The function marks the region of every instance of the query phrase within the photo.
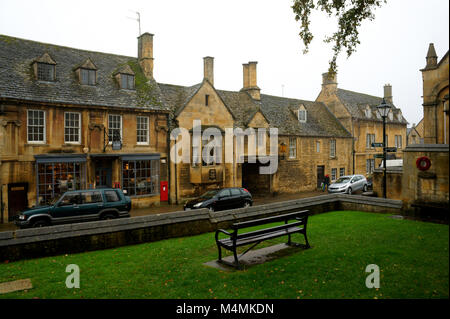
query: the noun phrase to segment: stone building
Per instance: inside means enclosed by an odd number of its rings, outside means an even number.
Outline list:
[[[382,153],[382,149],[378,148],[372,147],[372,142],[383,143],[383,128],[382,119],[376,107],[381,104],[382,98],[338,88],[336,76],[330,77],[327,72],[323,74],[322,89],[316,100],[325,104],[336,117],[351,134],[353,137],[352,156],[351,163],[352,166],[351,173],[369,176],[373,173],[374,169],[380,165],[382,159],[375,159],[373,155]],[[394,105],[392,94],[392,86],[388,84],[384,86],[384,97],[386,102],[392,106],[392,108],[386,121],[386,127],[387,147],[397,147],[397,153],[390,153],[390,158],[402,159],[402,149],[406,146],[406,132],[407,122],[403,116],[401,110]]]
[[[407,146],[413,144],[422,144],[424,143],[423,132],[423,118],[416,126],[413,122],[413,124],[411,128],[407,128]]]
[[[145,206],[160,201],[160,181],[168,181],[167,150],[168,112],[162,100],[160,91],[152,75],[153,66],[152,35],[145,33],[138,38],[138,58],[81,50],[0,35],[0,176],[2,212],[2,221],[7,222],[22,208],[51,201],[55,196],[67,190],[100,187],[122,187],[132,198],[134,207]]]
[[[433,44],[430,43],[426,57],[426,67],[421,70],[423,78],[423,132],[424,144],[411,144],[405,150],[403,169],[401,198],[404,202],[404,209],[418,215],[430,215],[448,220],[449,208],[449,119],[449,50],[439,61]]]
[[[278,167],[274,174],[259,174],[259,168],[265,165],[259,161],[252,161],[253,154],[249,152],[248,141],[245,145],[241,164],[236,159],[230,163],[215,163],[209,164],[193,160],[204,146],[193,146],[191,154],[193,157],[191,163],[171,163],[171,182],[170,195],[173,202],[181,202],[186,199],[200,194],[210,188],[240,186],[248,188],[252,193],[296,192],[317,189],[326,173],[334,178],[351,172],[351,135],[327,108],[324,103],[279,97],[262,94],[257,84],[256,62],[250,62],[243,65],[243,87],[239,92],[219,90],[214,87],[213,57],[204,57],[204,77],[201,83],[189,87],[166,84],[159,84],[163,96],[171,112],[171,128],[183,127],[188,129],[192,141],[194,120],[201,121],[201,131],[215,126],[224,136],[227,129],[278,128]],[[266,135],[266,143],[262,142],[263,158],[269,156],[269,139]],[[237,147],[236,136],[232,141],[233,150]],[[261,146],[257,145],[258,155]]]

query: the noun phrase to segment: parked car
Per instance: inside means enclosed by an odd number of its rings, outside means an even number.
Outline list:
[[[368,182],[363,175],[351,175],[347,176],[342,176],[339,178],[328,187],[328,193],[344,193],[351,194],[356,191],[363,190],[361,191],[366,192],[368,188]]]
[[[184,205],[184,210],[187,210],[203,208],[207,208],[211,211],[216,211],[236,208],[247,207],[252,206],[253,202],[252,197],[250,193],[247,189],[243,188],[226,188],[222,189],[211,190],[206,192],[199,197],[189,201]]]
[[[121,217],[130,217],[131,201],[130,197],[126,196],[122,190],[109,188],[100,189],[69,191],[58,197],[54,198],[50,205],[33,207],[20,212],[15,219],[15,224],[21,228],[50,226],[50,225],[88,221],[110,219]]]

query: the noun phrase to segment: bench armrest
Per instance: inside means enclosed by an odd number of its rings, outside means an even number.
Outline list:
[[[218,229],[215,234],[215,238],[217,242],[218,240],[218,236],[220,232],[221,232],[231,237],[232,235],[232,234],[222,229]]]

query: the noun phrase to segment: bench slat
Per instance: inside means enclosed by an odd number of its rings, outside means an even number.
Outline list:
[[[285,229],[271,232],[264,235],[257,235],[255,236],[238,239],[237,239],[236,243],[236,247],[246,245],[260,241],[271,239],[303,231],[304,230],[303,228],[295,227]],[[220,244],[229,248],[233,248],[233,242],[230,238],[226,238],[226,239],[219,240]]]
[[[299,217],[306,216],[307,216],[308,210],[303,210],[305,211],[300,211],[286,214],[280,215],[254,220],[236,223],[235,223],[230,227],[234,230],[244,228],[260,225],[266,224],[278,221],[283,221],[287,219],[292,219],[299,216]]]
[[[268,228],[253,231],[240,234],[238,234],[236,238],[239,240],[239,239],[243,239],[247,237],[251,237],[264,234],[273,232],[286,229],[297,226],[305,225],[304,221],[296,221],[298,222],[293,222],[288,224],[280,225]]]

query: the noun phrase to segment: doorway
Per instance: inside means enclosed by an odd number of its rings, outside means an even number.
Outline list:
[[[27,196],[28,188],[28,183],[12,183],[8,185],[8,221],[12,221],[16,215],[18,215],[20,211],[24,210],[24,209],[28,208],[28,200]]]
[[[95,182],[96,188],[108,188],[112,187],[112,161],[107,159],[103,159],[101,160],[96,160],[95,163]]]
[[[320,165],[322,166],[317,166],[317,187],[318,189],[321,188],[321,183],[322,183],[324,179],[325,167],[324,165]]]

